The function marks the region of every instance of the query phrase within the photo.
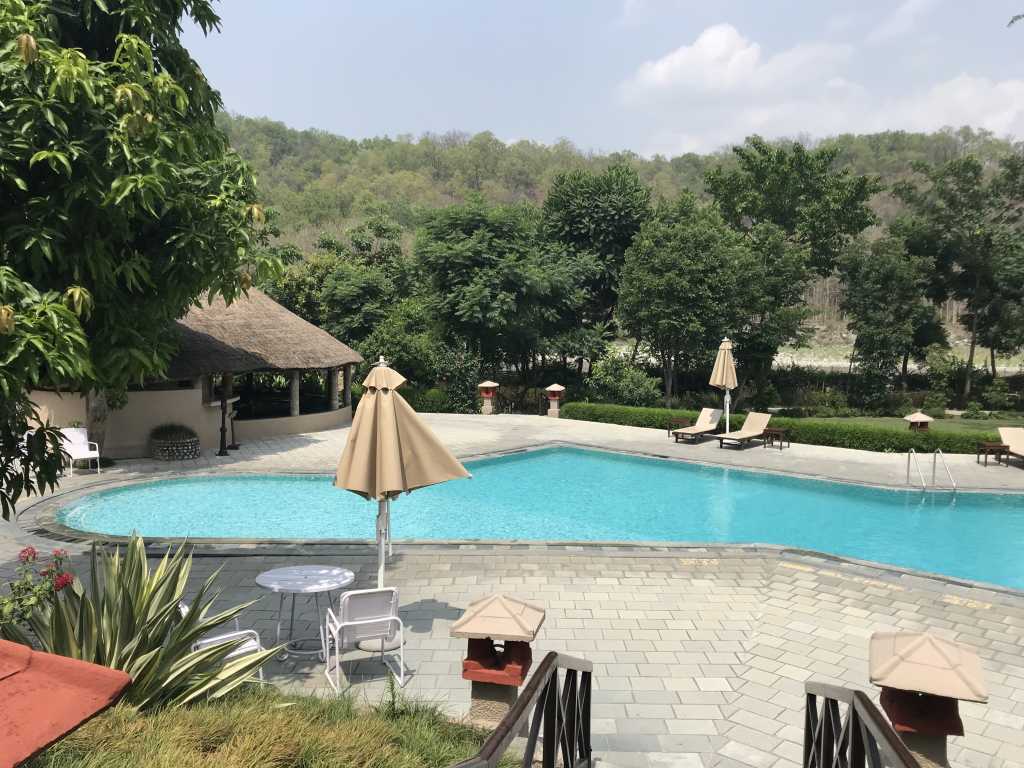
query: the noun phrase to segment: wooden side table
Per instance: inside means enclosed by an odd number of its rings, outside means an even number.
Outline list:
[[[776,442],[780,451],[782,451],[784,442],[787,447],[791,444],[788,437],[788,429],[779,427],[770,427],[763,430],[763,447],[775,446]]]
[[[998,442],[981,441],[977,443],[976,450],[976,462],[981,464],[981,457],[984,456],[984,465],[987,466],[989,456],[994,456],[997,463],[998,464],[1005,459],[1008,467],[1008,458],[1009,446]]]

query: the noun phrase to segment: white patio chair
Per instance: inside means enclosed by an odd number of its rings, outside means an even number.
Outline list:
[[[96,460],[96,468],[97,474],[101,474],[100,463],[100,453],[98,444],[88,440],[88,431],[84,428],[69,428],[61,428],[65,449],[71,458],[69,465],[69,477],[73,477],[73,464],[75,460]]]
[[[234,650],[225,657],[225,661],[263,651],[265,650],[258,633],[251,629],[241,629],[238,617],[234,617],[235,630],[219,634],[204,636],[191,645],[191,651],[195,652],[212,646],[231,641],[245,638],[243,642]],[[187,616],[191,609],[185,602],[179,600],[178,611],[183,619]],[[260,682],[265,682],[262,667],[257,670],[257,677]]]
[[[328,607],[324,630],[324,646],[326,659],[325,674],[331,686],[336,692],[340,690],[340,671],[342,654],[360,643],[368,641],[379,641],[381,661],[396,678],[400,687],[405,686],[404,637],[404,626],[398,615],[399,600],[397,588],[380,588],[374,589],[349,591],[341,596],[337,615]],[[398,671],[393,670],[385,658],[385,647],[398,638]]]

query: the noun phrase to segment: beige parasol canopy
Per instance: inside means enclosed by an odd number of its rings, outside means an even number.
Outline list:
[[[980,661],[977,655],[962,646],[943,640],[928,633],[874,633],[870,639],[869,656],[869,673],[871,682],[879,686],[969,701],[985,702],[988,696]]]
[[[720,389],[729,390],[737,388],[737,379],[732,351],[733,343],[726,337],[720,344],[709,383],[712,386]]]
[[[360,400],[336,471],[335,486],[356,493],[365,499],[378,499],[377,537],[379,552],[378,584],[383,585],[384,545],[390,538],[389,515],[390,500],[402,493],[454,479],[469,477],[469,473],[396,390],[407,380],[382,362],[373,368],[363,383],[365,390]]]
[[[359,403],[346,444],[338,464],[335,485],[370,499],[384,500],[412,490],[458,478],[468,477],[469,473],[396,390],[407,380],[386,365],[373,368],[363,383],[365,391]]]
[[[714,387],[725,390],[725,398],[724,398],[727,434],[731,430],[730,421],[731,390],[737,388],[737,379],[732,351],[733,343],[726,336],[721,343],[717,354],[709,384]]]

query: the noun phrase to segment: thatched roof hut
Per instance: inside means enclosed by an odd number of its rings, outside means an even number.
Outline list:
[[[363,359],[358,353],[323,330],[300,318],[254,287],[227,306],[220,296],[210,304],[192,308],[186,316],[176,323],[180,337],[180,349],[168,367],[168,377],[174,379],[196,378],[203,375],[227,373],[238,374],[256,371],[330,369],[361,363]]]

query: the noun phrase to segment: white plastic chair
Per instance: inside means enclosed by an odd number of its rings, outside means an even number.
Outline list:
[[[331,686],[336,692],[340,690],[341,655],[363,641],[380,641],[381,661],[396,678],[400,687],[405,686],[404,637],[404,626],[398,614],[399,600],[397,588],[374,589],[349,591],[341,596],[337,615],[328,607],[325,623],[324,645],[326,659],[325,674]],[[385,658],[385,645],[394,641],[398,637],[398,671],[394,670]]]
[[[234,618],[235,630],[215,635],[208,635],[201,638],[191,645],[191,651],[195,652],[212,646],[231,641],[244,638],[243,642],[234,650],[225,657],[225,661],[265,650],[258,633],[254,630],[250,629],[245,630],[241,629],[238,617]],[[186,617],[191,609],[185,602],[179,602],[178,610],[182,618]],[[264,677],[262,667],[257,670],[258,681],[264,682]]]
[[[100,453],[98,444],[88,440],[88,431],[84,428],[62,428],[61,433],[63,437],[64,447],[71,459],[69,466],[69,477],[73,477],[73,464],[75,460],[96,460],[96,468],[97,474],[101,474],[100,463]]]

